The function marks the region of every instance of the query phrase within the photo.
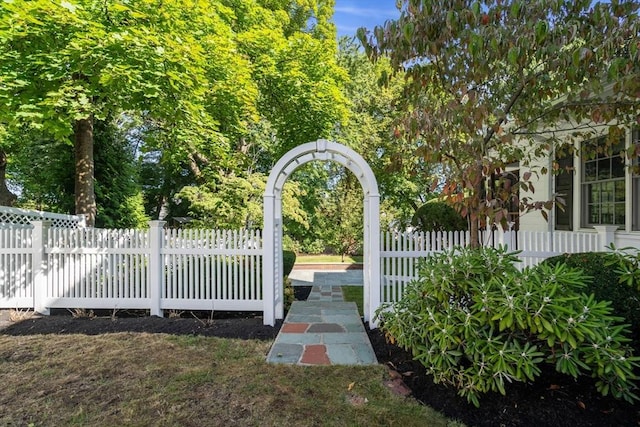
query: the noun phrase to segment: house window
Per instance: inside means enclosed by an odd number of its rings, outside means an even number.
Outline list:
[[[573,154],[568,154],[563,157],[555,158],[561,172],[555,176],[555,190],[557,197],[563,200],[565,206],[560,206],[557,202],[555,205],[555,229],[560,230],[573,230],[573,181],[574,177],[573,168]]]
[[[620,139],[617,143],[606,149],[606,136],[583,143],[582,162],[582,226],[587,227],[598,225],[617,225],[624,228],[625,220],[625,162],[620,153],[624,148],[625,138]]]

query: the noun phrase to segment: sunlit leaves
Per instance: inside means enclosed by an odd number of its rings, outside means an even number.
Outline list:
[[[429,147],[421,151],[426,161],[445,163],[451,172],[449,179],[461,189],[467,189],[460,201],[456,192],[448,195],[461,211],[471,214],[472,230],[478,218],[494,220],[514,198],[497,198],[487,182],[505,173],[507,164],[519,162],[520,171],[532,168],[534,158],[547,152],[555,140],[582,137],[571,130],[554,133],[555,128],[565,128],[596,117],[591,112],[598,111],[598,121],[617,120],[618,124],[636,122],[638,110],[638,79],[640,59],[636,40],[640,24],[637,2],[628,1],[612,4],[593,4],[589,1],[549,0],[540,2],[508,1],[476,1],[446,2],[428,0],[419,2],[403,1],[400,18],[368,32],[359,31],[358,36],[372,59],[389,58],[394,69],[406,73],[408,84],[403,103],[399,107],[403,114],[402,137]],[[588,94],[578,102],[572,97],[579,93]],[[607,83],[614,83],[612,91],[604,92]]]

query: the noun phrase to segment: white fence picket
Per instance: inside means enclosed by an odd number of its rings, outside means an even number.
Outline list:
[[[47,228],[43,235],[47,237],[39,248],[33,248],[34,229],[26,227],[0,228],[0,308],[33,308],[36,299],[48,308],[149,309],[157,297],[161,309],[192,310],[234,310],[259,311],[263,310],[262,265],[262,237],[260,230],[165,230],[154,228],[158,233],[157,247],[151,248],[151,230],[120,230]],[[419,262],[430,254],[469,244],[469,232],[396,233],[387,231],[380,238],[381,295],[384,302],[395,301],[401,298],[407,283],[416,278]],[[481,240],[486,245],[509,244],[510,249],[520,249],[521,266],[534,265],[547,257],[559,254],[602,250],[604,238],[600,232],[562,232],[546,233],[521,231],[516,235],[484,232]],[[42,272],[33,262],[34,256],[43,252],[45,272],[42,289],[34,289],[35,271]],[[152,272],[157,279],[151,282]]]
[[[0,308],[29,308],[33,307],[33,295],[32,291],[33,275],[32,254],[33,250],[32,245],[32,230],[24,227],[12,227],[8,228],[2,227],[0,231]]]
[[[380,255],[382,302],[390,302],[397,301],[402,295],[407,284],[418,277],[419,260],[427,258],[431,253],[451,250],[457,246],[466,246],[470,240],[469,232],[460,232],[443,232],[409,233],[389,232],[383,233],[380,240],[382,245]],[[547,232],[519,231],[517,237],[517,247],[512,247],[508,244],[510,250],[518,250],[522,251],[518,256],[521,262],[515,265],[519,268],[535,265],[549,257],[565,253],[589,252],[601,250],[600,234],[592,232]],[[481,241],[485,246],[497,246],[510,240],[513,236],[504,236],[490,232],[482,232]]]
[[[255,269],[260,267],[259,259],[262,255],[260,232],[253,230],[188,230],[167,230],[165,244],[161,252],[165,261],[166,273],[164,277],[162,308],[182,310],[239,310],[262,311],[261,275]]]

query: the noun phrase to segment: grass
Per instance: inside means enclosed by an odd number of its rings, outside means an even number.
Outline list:
[[[393,395],[382,383],[388,374],[383,366],[355,367],[307,367],[267,364],[264,358],[272,342],[248,341],[204,337],[138,333],[115,333],[96,336],[66,335],[0,336],[0,373],[3,383],[0,394],[3,409],[0,413],[0,425],[52,425],[99,426],[122,425],[189,426],[212,425],[263,426],[294,425],[317,426],[376,426],[380,425],[433,426],[458,425],[440,414],[411,400]]]
[[[342,256],[336,255],[321,254],[319,255],[298,255],[296,258],[296,263],[302,263],[300,264],[311,263],[342,263]],[[345,255],[344,259],[344,263],[350,264],[355,263],[363,263],[363,256],[351,256]]]
[[[355,302],[358,308],[360,316],[363,316],[364,311],[363,308],[363,286],[341,286],[342,291],[344,300],[350,302]]]

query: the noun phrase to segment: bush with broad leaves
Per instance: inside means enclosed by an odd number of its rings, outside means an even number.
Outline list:
[[[478,407],[481,393],[495,390],[505,395],[507,384],[513,381],[534,381],[539,374],[541,363],[554,364],[557,371],[573,376],[590,375],[597,378],[597,388],[604,396],[609,394],[631,402],[638,399],[634,391],[639,358],[632,355],[628,342],[626,325],[619,324],[620,319],[612,315],[608,304],[580,292],[587,277],[579,270],[569,268],[563,264],[552,266],[545,264],[519,271],[515,268],[516,256],[505,249],[482,248],[478,249],[458,248],[449,252],[433,254],[421,266],[420,279],[411,283],[400,300],[383,306],[378,311],[381,327],[390,341],[412,352],[414,357],[423,364],[436,382],[454,385],[460,394]]]

